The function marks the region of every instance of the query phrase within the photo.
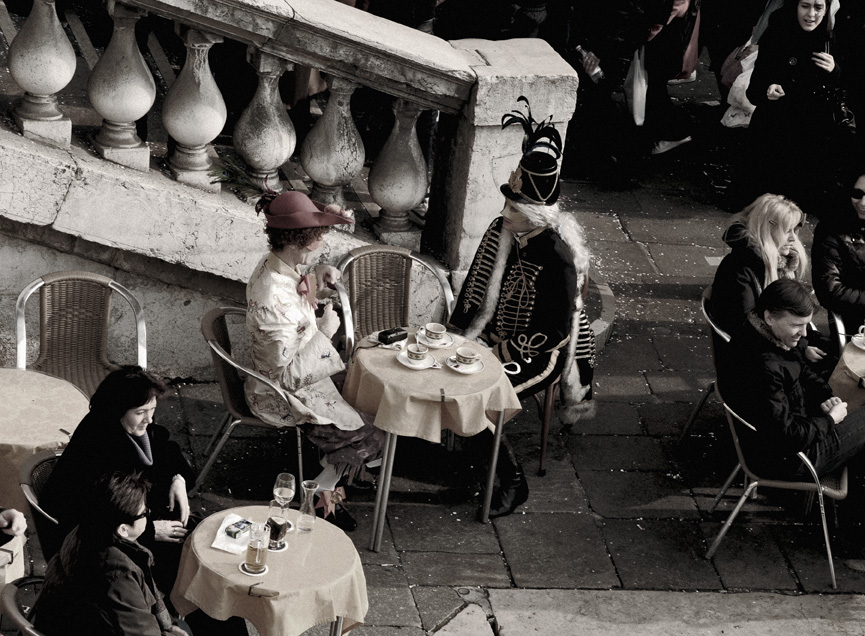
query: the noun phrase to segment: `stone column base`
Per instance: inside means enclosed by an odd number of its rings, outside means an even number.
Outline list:
[[[208,192],[218,193],[221,192],[221,182],[211,183],[212,177],[208,171],[188,170],[182,170],[169,166],[172,175],[176,181],[189,185]]]
[[[145,144],[138,147],[126,148],[120,148],[102,145],[94,139],[92,143],[98,154],[105,159],[113,162],[139,171],[146,172],[150,170],[150,164],[151,154],[149,145]]]
[[[37,120],[20,117],[17,113],[13,112],[13,116],[18,127],[21,131],[24,137],[37,141],[48,143],[61,147],[69,147],[71,140],[71,131],[72,125],[70,119],[66,117],[52,120]]]
[[[386,244],[405,248],[414,251],[420,251],[421,235],[421,228],[416,228],[406,231],[388,231],[383,229],[376,223],[374,226],[374,230],[377,237]]]

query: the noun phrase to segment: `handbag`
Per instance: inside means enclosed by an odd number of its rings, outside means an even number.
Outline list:
[[[721,68],[721,82],[726,88],[730,89],[735,81],[742,73],[744,69],[742,61],[758,50],[758,45],[752,43],[750,38],[745,44],[733,50],[724,61]]]
[[[645,63],[645,46],[638,48],[635,53],[624,81],[623,90],[629,109],[637,126],[642,126],[645,120],[646,98],[648,84]]]
[[[840,359],[829,380],[829,384],[835,396],[840,398],[847,403],[847,411],[851,412],[865,404],[865,350],[851,342],[847,342]]]

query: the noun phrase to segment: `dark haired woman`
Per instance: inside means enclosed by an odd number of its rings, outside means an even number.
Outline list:
[[[324,244],[323,236],[332,225],[351,223],[351,218],[337,206],[321,206],[300,192],[286,192],[275,197],[266,194],[256,207],[264,212],[270,252],[261,259],[247,286],[247,326],[252,342],[252,355],[256,370],[285,388],[289,397],[289,405],[265,385],[250,377],[246,386],[246,398],[251,410],[261,419],[278,427],[298,423],[306,435],[324,453],[323,470],[315,480],[327,500],[342,476],[381,456],[384,434],[367,421],[342,398],[331,377],[345,369],[331,341],[339,327],[339,319],[330,304],[325,304],[320,316],[316,315],[317,293],[339,279],[339,271],[325,264],[309,268]],[[338,503],[334,512],[334,522],[345,530],[355,529],[356,523]]]
[[[67,533],[80,523],[86,523],[90,514],[89,496],[93,486],[102,476],[116,472],[140,472],[153,485],[147,500],[151,511],[140,542],[154,550],[154,542],[181,544],[186,535],[189,512],[186,484],[194,482],[194,473],[175,442],[171,441],[168,430],[154,423],[153,418],[158,398],[164,395],[166,387],[162,381],[137,366],[125,366],[107,375],[91,398],[90,411],[76,429],[69,444],[60,457],[40,496],[40,505],[59,521],[59,529],[47,536],[43,550],[47,558],[55,554]]]
[[[147,521],[147,501],[149,484],[141,475],[118,472],[104,478],[93,485],[87,523],[76,527],[65,540],[59,553],[50,560],[43,585],[34,610],[36,628],[49,636],[72,633],[87,634],[91,636],[159,636],[166,635],[187,636],[187,632],[173,624],[151,573],[153,554],[136,540],[145,532]]]

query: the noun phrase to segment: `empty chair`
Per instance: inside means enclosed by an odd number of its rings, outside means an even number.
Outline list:
[[[796,453],[812,479],[800,481],[762,478],[748,468],[741,447],[736,427],[736,422],[754,431],[758,430],[754,426],[735,413],[724,401],[716,386],[718,395],[722,402],[728,422],[739,463],[727,479],[712,504],[710,512],[714,511],[721,499],[727,491],[741,469],[750,481],[705,555],[708,560],[712,557],[747,499],[758,486],[816,493],[819,505],[826,549],[833,589],[837,588],[835,572],[825,511],[824,496],[837,501],[846,499],[848,488],[848,472],[846,467],[829,475],[819,476],[807,456],[802,452]]]
[[[718,349],[730,340],[730,335],[719,326],[713,318],[711,308],[712,285],[704,289],[701,298],[701,309],[708,327],[713,363],[713,368],[717,368]],[[706,387],[700,399],[695,406],[688,418],[679,439],[680,443],[684,440],[709,397],[716,392],[716,380],[712,380]]]
[[[88,397],[92,395],[103,378],[118,366],[107,358],[107,344],[112,294],[116,293],[129,303],[134,313],[137,336],[137,364],[146,369],[146,329],[141,305],[128,289],[106,276],[84,271],[62,271],[45,275],[29,284],[19,295],[16,305],[17,368],[27,368],[27,353],[25,307],[30,296],[38,290],[40,301],[40,340],[39,355],[30,368],[65,379],[80,388]]]
[[[455,299],[450,284],[439,266],[427,256],[399,247],[380,245],[372,245],[354,249],[341,259],[337,267],[343,277],[337,288],[342,306],[346,340],[346,349],[350,356],[357,339],[383,329],[408,326],[411,297],[411,279],[412,265],[416,263],[430,271],[439,282],[445,303],[445,321],[453,309]]]
[[[238,363],[232,356],[232,348],[226,320],[227,316],[245,317],[247,311],[241,308],[219,307],[209,311],[201,320],[201,331],[210,349],[215,372],[227,412],[204,452],[209,455],[194,486],[188,494],[193,495],[199,491],[220,452],[236,426],[243,425],[276,428],[252,414],[245,400],[243,375],[250,375],[269,386],[275,393],[287,401],[287,396],[283,388],[257,372]],[[291,424],[295,428],[297,440],[297,456],[299,469],[299,481],[303,482],[302,440],[300,428]]]

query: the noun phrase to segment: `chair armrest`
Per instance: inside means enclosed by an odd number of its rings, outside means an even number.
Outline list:
[[[347,361],[350,361],[353,354],[355,343],[355,331],[353,321],[353,316],[347,291],[341,281],[336,281],[335,286],[340,304],[342,308],[343,318],[343,325],[345,332],[346,343]]]

